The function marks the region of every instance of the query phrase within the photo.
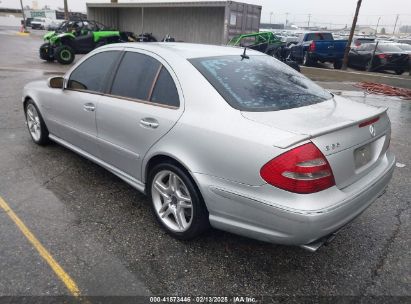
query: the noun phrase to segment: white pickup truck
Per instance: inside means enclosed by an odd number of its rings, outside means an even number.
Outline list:
[[[42,18],[36,17],[38,18],[34,18],[31,22],[31,28],[34,29],[47,29],[50,24],[52,23],[52,19],[46,18]]]

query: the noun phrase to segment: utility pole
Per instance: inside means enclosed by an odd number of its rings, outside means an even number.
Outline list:
[[[23,18],[23,26],[22,24],[24,32],[28,31],[26,29],[26,20],[24,10],[23,4],[22,0],[20,0],[21,9]]]
[[[69,18],[68,7],[67,0],[64,0],[64,12],[65,20],[68,20]]]
[[[395,32],[397,24],[399,18],[399,14],[397,14],[394,27],[393,34],[394,36],[395,34]]]
[[[310,24],[311,14],[308,14],[308,30],[310,28]]]
[[[379,22],[380,24],[381,17],[379,17],[377,23],[375,32],[375,36],[377,36],[378,32]]]
[[[348,65],[348,57],[350,50],[354,34],[357,23],[358,17],[362,2],[362,0],[358,0],[355,14],[353,20],[352,26],[351,28],[349,37],[348,42],[346,46],[343,61],[342,70],[346,70]]]
[[[285,24],[285,30],[287,28],[288,22],[288,17],[289,13],[287,12],[285,13],[286,17]]]
[[[272,20],[273,12],[270,12],[270,26],[272,24]]]

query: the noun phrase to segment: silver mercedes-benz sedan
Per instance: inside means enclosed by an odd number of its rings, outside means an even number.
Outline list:
[[[178,239],[189,239],[198,235],[210,226],[252,238],[275,243],[301,246],[310,250],[315,250],[368,207],[384,190],[393,175],[395,158],[389,149],[391,130],[386,108],[380,108],[354,102],[329,93],[299,73],[273,58],[258,52],[238,48],[179,43],[129,43],[111,45],[99,48],[83,58],[63,76],[26,84],[22,98],[29,132],[34,142],[43,145],[52,140],[76,152],[102,166],[147,195],[152,203],[154,214],[163,228]]]

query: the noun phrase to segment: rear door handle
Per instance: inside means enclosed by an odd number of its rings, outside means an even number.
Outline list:
[[[140,125],[144,127],[156,129],[159,125],[158,121],[156,119],[152,118],[144,118],[140,120]]]
[[[83,107],[85,111],[95,111],[95,105],[92,103],[85,103]]]

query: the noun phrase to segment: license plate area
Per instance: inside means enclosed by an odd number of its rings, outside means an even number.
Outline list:
[[[358,169],[368,164],[373,158],[372,152],[372,148],[371,143],[369,143],[354,150],[354,154],[355,168]]]

